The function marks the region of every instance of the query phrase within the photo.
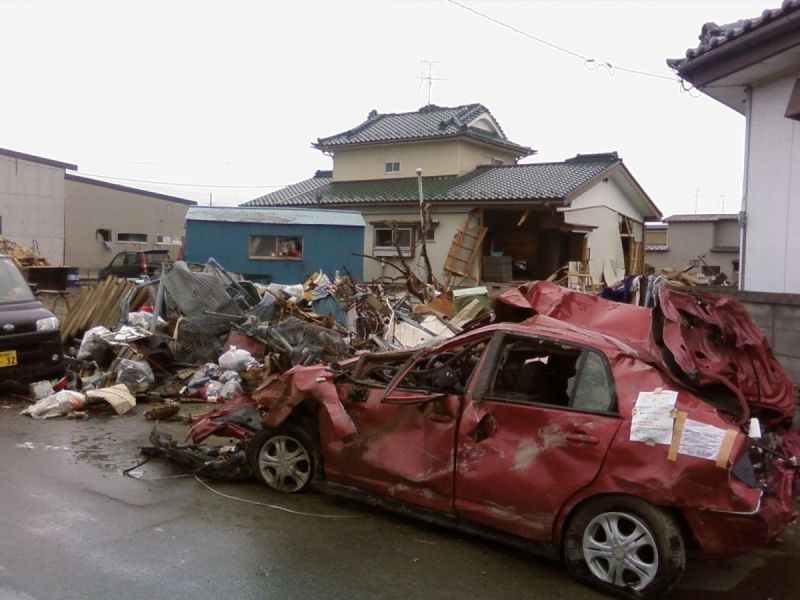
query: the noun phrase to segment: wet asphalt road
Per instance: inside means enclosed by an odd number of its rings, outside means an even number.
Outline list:
[[[286,513],[221,497],[189,477],[152,481],[179,471],[160,459],[134,472],[148,481],[122,477],[121,470],[138,462],[138,446],[145,443],[151,424],[140,415],[145,407],[137,407],[132,414],[81,421],[63,420],[37,421],[17,415],[24,402],[0,396],[0,600],[99,599],[196,599],[210,598],[263,599],[394,598],[588,599],[602,596],[570,580],[557,563],[525,555],[513,549],[346,502],[312,494],[289,496],[276,494],[255,483],[211,484],[223,493],[305,512],[346,518],[324,518]],[[795,525],[776,546],[742,557],[713,564],[693,560],[679,590],[672,597],[692,599],[800,599],[800,533]],[[185,425],[169,424],[170,431],[185,432]],[[203,412],[203,405],[189,405],[189,412]]]

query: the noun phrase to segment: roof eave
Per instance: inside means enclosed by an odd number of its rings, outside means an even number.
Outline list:
[[[510,142],[501,140],[496,141],[466,132],[459,132],[457,133],[439,136],[425,136],[409,138],[394,139],[370,141],[366,142],[343,142],[331,144],[324,143],[321,139],[311,145],[312,147],[323,152],[330,152],[337,149],[365,147],[401,143],[410,143],[427,141],[431,142],[455,139],[461,137],[491,146],[498,147],[508,151],[513,152],[520,158],[522,158],[536,154],[536,150]]]
[[[699,88],[765,60],[787,50],[800,45],[800,20],[788,15],[705,52],[676,66],[674,61],[667,61],[680,77]]]

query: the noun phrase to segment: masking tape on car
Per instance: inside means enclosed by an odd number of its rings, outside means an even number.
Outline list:
[[[673,431],[671,443],[667,455],[667,460],[676,461],[683,431],[688,414],[688,413],[681,411],[677,411],[675,415],[675,419],[673,427]]]
[[[721,468],[726,468],[733,446],[737,433],[735,430],[727,430],[725,433],[715,465]]]

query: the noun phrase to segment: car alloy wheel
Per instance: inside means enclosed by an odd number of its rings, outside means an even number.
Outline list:
[[[564,535],[564,558],[567,569],[574,577],[612,594],[632,599],[661,598],[676,586],[684,571],[686,559],[683,535],[675,517],[666,510],[639,499],[622,495],[603,495],[585,502],[570,516]]]
[[[658,571],[658,549],[653,535],[645,524],[639,519],[632,515],[620,512],[607,512],[594,517],[585,529],[583,537],[583,555],[589,569],[594,576],[603,581],[621,587],[629,587],[637,591],[642,590],[654,580]]]
[[[296,493],[304,490],[316,479],[320,477],[321,460],[315,437],[307,432],[304,427],[294,424],[282,426],[276,429],[264,428],[254,435],[247,445],[246,450],[250,465],[257,478],[274,490],[286,493]]]

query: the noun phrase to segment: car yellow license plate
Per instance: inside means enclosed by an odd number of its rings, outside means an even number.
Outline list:
[[[5,367],[9,367],[17,365],[17,354],[15,350],[6,351],[0,352],[0,368]]]

